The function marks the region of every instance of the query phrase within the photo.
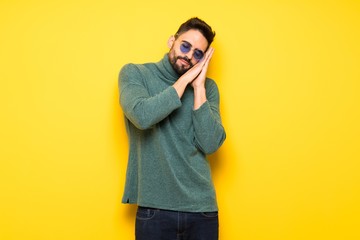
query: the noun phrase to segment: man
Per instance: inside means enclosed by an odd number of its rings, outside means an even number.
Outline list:
[[[134,64],[127,64],[120,70],[119,81],[120,103],[126,117],[125,122],[130,145],[125,190],[123,197],[123,203],[138,204],[135,229],[136,240],[182,239],[207,240],[218,239],[218,211],[215,192],[206,155],[215,152],[222,144],[225,139],[225,132],[221,122],[219,111],[219,95],[217,85],[213,80],[206,77],[210,60],[214,51],[210,46],[215,34],[207,23],[197,18],[192,18],[181,25],[177,33],[169,38],[168,43],[169,51],[158,63]]]

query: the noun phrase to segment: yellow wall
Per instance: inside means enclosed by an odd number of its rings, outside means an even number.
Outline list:
[[[360,2],[355,0],[319,1],[211,1],[207,0],[191,1],[126,1],[119,0],[89,1],[1,0],[0,5],[0,135],[0,240],[100,240],[133,239],[135,208],[120,204],[127,162],[127,141],[121,111],[118,105],[117,76],[122,65],[128,62],[158,61],[167,50],[166,41],[182,22],[193,16],[200,16],[216,29],[215,51],[209,75],[217,80],[221,93],[221,106],[223,121],[227,131],[227,140],[218,152],[210,157],[219,201],[222,240],[297,240],[320,239],[347,240],[360,239],[360,128],[359,97],[360,83]]]

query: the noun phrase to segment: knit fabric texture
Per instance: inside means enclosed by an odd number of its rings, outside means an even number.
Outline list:
[[[222,125],[219,110],[219,92],[216,83],[208,77],[205,84],[207,100],[199,109],[193,110],[194,95],[192,86],[188,85],[182,97],[178,96],[173,84],[180,76],[175,72],[170,63],[167,54],[158,62],[141,64],[127,64],[122,67],[119,76],[119,88],[120,104],[125,116],[125,124],[129,142],[129,153],[125,187],[122,202],[136,204],[140,206],[171,210],[191,212],[209,212],[218,210],[215,191],[211,175],[211,170],[206,155],[215,152],[222,144],[226,137],[225,131]]]

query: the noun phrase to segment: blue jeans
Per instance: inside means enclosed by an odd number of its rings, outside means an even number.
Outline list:
[[[219,225],[218,218],[218,212],[206,212],[200,213],[184,212],[172,211],[143,207],[138,207],[136,217],[135,232],[136,240],[218,240]]]

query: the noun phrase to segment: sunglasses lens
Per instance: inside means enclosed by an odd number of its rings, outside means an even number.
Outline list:
[[[203,52],[199,50],[195,50],[194,53],[194,55],[193,55],[196,60],[201,60],[203,58],[204,54]]]
[[[181,52],[186,53],[187,53],[191,50],[191,46],[189,44],[183,43],[180,45],[180,48]]]
[[[186,54],[187,53],[190,51],[192,46],[188,43],[187,42],[183,42],[180,46],[180,48],[181,52]],[[199,50],[195,49],[193,55],[194,58],[199,61],[200,60],[203,58],[204,54],[201,50]]]

